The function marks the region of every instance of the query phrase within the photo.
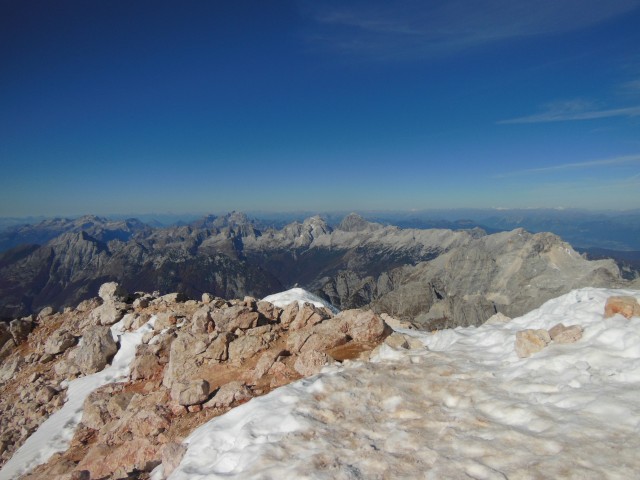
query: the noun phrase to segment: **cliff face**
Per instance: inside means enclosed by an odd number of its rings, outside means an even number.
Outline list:
[[[613,261],[586,261],[558,237],[550,234],[531,235],[522,229],[490,235],[478,229],[464,231],[404,229],[371,223],[354,214],[348,216],[333,230],[321,217],[313,217],[276,229],[259,230],[245,215],[234,213],[220,217],[209,216],[191,225],[161,229],[138,228],[127,238],[115,238],[108,224],[91,223],[89,229],[63,233],[41,246],[34,245],[15,248],[0,255],[0,317],[13,318],[36,311],[49,304],[59,308],[84,300],[104,281],[117,280],[131,291],[178,291],[195,298],[205,292],[228,298],[249,295],[260,297],[298,285],[323,297],[341,309],[371,306],[377,310],[420,323],[426,328],[479,324],[498,310],[512,317],[538,306],[545,300],[582,286],[618,286],[625,283]]]

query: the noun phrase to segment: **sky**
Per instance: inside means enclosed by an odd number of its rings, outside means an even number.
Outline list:
[[[290,211],[307,210],[402,210],[464,207],[630,209],[640,207],[640,0],[582,0],[294,1],[246,1],[0,0],[0,216],[209,212],[236,210]]]

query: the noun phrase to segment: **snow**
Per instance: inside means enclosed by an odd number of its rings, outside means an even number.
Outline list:
[[[112,360],[112,364],[99,372],[73,380],[68,384],[67,399],[63,407],[48,418],[27,440],[15,453],[0,471],[0,480],[14,479],[48,460],[54,453],[66,451],[74,434],[76,428],[82,417],[84,400],[93,391],[99,387],[111,383],[128,380],[130,364],[134,358],[137,345],[141,343],[144,334],[153,330],[154,316],[135,332],[123,332],[122,320],[111,327],[111,331],[115,340],[120,339],[120,348]]]
[[[339,314],[339,310],[328,302],[315,295],[301,288],[292,288],[292,289],[282,292],[267,296],[263,300],[271,303],[281,308],[284,308],[288,305],[297,301],[301,306],[303,302],[310,303],[318,307],[326,307],[335,314]]]
[[[280,479],[439,478],[512,479],[539,478],[622,479],[637,478],[640,461],[640,318],[625,319],[619,315],[603,319],[604,304],[610,295],[631,295],[640,299],[640,292],[585,288],[547,302],[541,307],[508,323],[427,333],[411,330],[401,332],[419,338],[426,348],[408,351],[382,346],[371,362],[346,362],[341,366],[325,367],[322,373],[259,397],[201,426],[186,439],[187,453],[170,479]],[[561,321],[566,326],[578,324],[584,327],[584,337],[574,345],[551,344],[542,351],[522,360],[514,353],[515,332],[528,328],[550,328]]]

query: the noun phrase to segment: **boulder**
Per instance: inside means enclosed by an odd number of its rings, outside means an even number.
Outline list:
[[[206,401],[209,395],[210,389],[210,384],[205,380],[200,379],[187,382],[174,382],[171,391],[171,398],[180,405],[185,406],[200,404]]]
[[[175,381],[189,381],[197,371],[196,356],[205,352],[210,344],[210,337],[206,334],[194,334],[185,331],[181,331],[171,345],[169,356],[169,361],[164,372],[163,385],[170,389]]]
[[[207,306],[203,306],[194,313],[191,320],[191,329],[192,333],[207,333],[209,330],[209,325],[212,321],[210,308]]]
[[[280,320],[283,327],[288,328],[290,324],[294,321],[300,309],[298,302],[293,302],[286,306],[282,312],[280,316]]]
[[[110,418],[107,406],[111,398],[112,394],[109,390],[99,389],[88,395],[83,404],[82,417],[82,423],[87,427],[95,430],[99,430],[106,425]]]
[[[527,329],[516,333],[516,338],[515,349],[518,357],[525,358],[544,349],[550,342],[551,338],[548,332],[543,329],[536,330],[532,329]]]
[[[42,309],[38,314],[38,319],[40,319],[41,320],[54,314],[55,312],[54,308],[50,306],[47,306]]]
[[[257,304],[257,308],[258,312],[262,314],[266,318],[270,321],[275,322],[279,321],[283,310],[280,308],[267,301],[259,301]]]
[[[287,339],[287,349],[294,354],[311,350],[324,351],[345,344],[349,341],[350,337],[345,333],[336,328],[326,328],[334,323],[325,322],[319,325],[306,328],[292,332]]]
[[[91,314],[91,318],[94,324],[105,325],[112,325],[122,319],[126,311],[126,304],[109,300],[104,302],[103,304],[93,310]]]
[[[76,310],[80,312],[87,312],[92,310],[96,308],[102,304],[102,300],[98,297],[95,297],[90,299],[84,300],[77,305]]]
[[[605,306],[605,310],[604,315],[606,319],[616,314],[620,314],[628,319],[635,317],[640,316],[640,305],[634,296],[612,296],[607,299]]]
[[[215,297],[211,294],[209,293],[203,293],[201,299],[202,303],[206,305],[209,304],[214,301]]]
[[[332,363],[333,359],[325,353],[313,350],[300,353],[294,364],[294,368],[301,376],[310,376],[320,372],[325,365]]]
[[[255,367],[251,373],[250,380],[252,384],[256,383],[266,375],[269,370],[279,357],[286,352],[283,350],[274,349],[266,351],[262,354]]]
[[[409,344],[405,335],[395,332],[394,332],[384,340],[385,344],[395,349],[409,349]]]
[[[567,327],[560,323],[549,330],[549,335],[552,341],[563,344],[574,343],[581,339],[583,332],[583,328],[578,325],[574,325]]]
[[[105,302],[122,302],[126,300],[128,296],[128,292],[119,284],[116,282],[109,282],[101,285],[98,294],[101,299]]]
[[[293,331],[296,330],[317,324],[328,318],[326,309],[321,309],[310,303],[305,302],[298,309],[296,316],[290,322],[288,326],[289,330]]]
[[[131,380],[135,381],[136,380],[147,379],[151,378],[160,371],[161,367],[158,357],[149,351],[144,351],[143,353],[137,354],[130,366],[130,372]]]
[[[252,393],[242,381],[234,381],[224,385],[218,390],[213,398],[204,404],[204,408],[223,408],[231,406],[236,403],[248,400],[253,397]]]
[[[212,316],[217,330],[224,332],[233,332],[238,329],[245,330],[253,328],[266,323],[266,319],[258,312],[244,305],[235,305],[224,309],[216,311]]]
[[[352,310],[346,310],[342,312],[334,318],[345,322],[347,326],[347,333],[354,341],[364,343],[378,343],[392,333],[392,329],[385,323],[383,319],[371,310],[366,311],[356,309]]]
[[[228,332],[220,332],[209,345],[203,354],[202,353],[203,358],[220,362],[225,361],[229,358],[229,343],[235,338],[234,335]]]
[[[111,360],[118,350],[118,346],[113,337],[108,327],[95,326],[87,328],[82,338],[81,344],[75,352],[74,362],[83,374],[89,374],[97,372],[103,369]]]
[[[236,339],[229,344],[229,359],[233,361],[242,360],[253,357],[253,356],[269,347],[269,342],[265,339],[263,335],[245,335]]]
[[[47,339],[45,343],[44,348],[45,353],[53,355],[61,353],[65,351],[76,343],[76,338],[69,332],[63,329],[58,329],[49,337]]]

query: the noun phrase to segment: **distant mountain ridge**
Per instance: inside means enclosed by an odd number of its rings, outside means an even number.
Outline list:
[[[356,214],[347,215],[334,229],[320,215],[293,222],[281,228],[261,228],[243,213],[233,212],[221,216],[210,215],[184,226],[153,228],[134,220],[114,222],[93,216],[70,221],[57,220],[35,226],[32,231],[44,238],[58,230],[64,231],[42,245],[21,245],[0,254],[0,317],[13,318],[35,312],[49,304],[57,308],[74,305],[87,297],[106,281],[117,280],[129,291],[181,292],[196,298],[206,292],[229,299],[250,295],[259,298],[297,285],[307,289],[341,309],[369,306],[405,320],[416,321],[426,328],[445,326],[479,324],[498,311],[510,316],[519,315],[568,290],[584,286],[613,287],[626,284],[614,262],[609,260],[588,261],[575,252],[572,247],[553,234],[531,234],[521,229],[489,235],[480,228],[461,230],[435,229],[404,229],[368,221]]]

